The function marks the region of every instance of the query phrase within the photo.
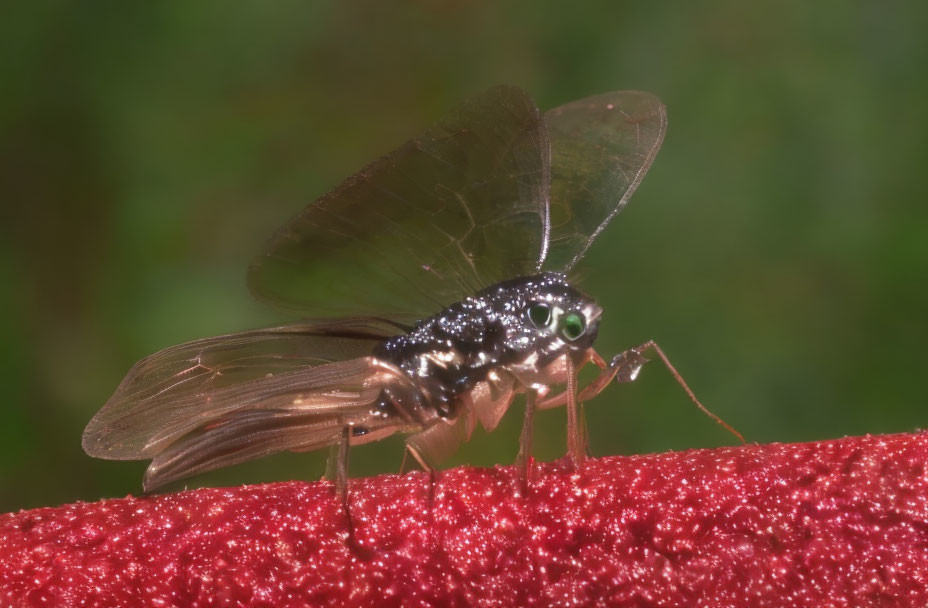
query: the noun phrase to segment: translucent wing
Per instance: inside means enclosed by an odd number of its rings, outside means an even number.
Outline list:
[[[422,318],[493,283],[539,270],[547,232],[547,191],[549,183],[549,142],[541,115],[525,92],[515,87],[495,87],[463,103],[425,133],[379,159],[307,207],[270,241],[265,253],[253,261],[248,278],[250,289],[259,297],[279,306],[310,311],[314,314],[373,314]]]
[[[544,118],[548,128],[552,147],[550,209],[550,238],[544,268],[567,271],[571,269],[584,254],[597,235],[626,204],[650,166],[663,140],[667,122],[665,108],[658,98],[649,93],[634,91],[617,91],[574,101],[546,112]]]
[[[83,435],[83,449],[91,456],[110,459],[153,459],[181,438],[222,421],[231,429],[230,416],[258,410],[314,415],[369,405],[371,395],[355,386],[367,377],[370,365],[362,363],[378,341],[399,331],[397,325],[374,318],[357,318],[337,321],[301,324],[251,331],[195,341],[165,349],[138,362],[129,372],[114,394],[89,423]]]
[[[162,441],[143,479],[143,488],[149,490],[174,480],[285,450],[308,451],[336,443],[346,425],[359,425],[367,432],[381,436],[404,426],[402,421],[393,418],[372,416],[371,412],[386,384],[408,382],[399,371],[386,370],[371,356],[287,372],[254,382],[247,387],[230,387],[213,392],[211,398],[224,412],[218,413],[219,408],[211,408],[209,417],[197,416],[196,425],[168,442]]]
[[[201,426],[168,446],[154,457],[143,478],[143,489],[149,491],[176,480],[287,450],[308,451],[335,444],[340,440],[344,423],[338,415],[318,415],[286,410],[251,410],[236,412],[212,427]],[[348,410],[362,410],[371,404],[371,400]]]

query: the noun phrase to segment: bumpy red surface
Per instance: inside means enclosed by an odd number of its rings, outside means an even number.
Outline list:
[[[769,445],[593,460],[577,475],[564,463],[540,465],[532,493],[523,496],[513,468],[445,470],[430,494],[428,477],[421,473],[353,480],[352,508],[360,549],[347,546],[345,521],[328,483],[285,483],[76,504],[0,516],[0,606],[777,606],[926,606],[928,600],[928,434],[905,434],[792,445]]]

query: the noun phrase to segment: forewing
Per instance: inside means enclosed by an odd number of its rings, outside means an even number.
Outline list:
[[[550,209],[550,237],[545,269],[568,271],[580,260],[594,239],[616,214],[623,209],[650,166],[663,140],[667,122],[665,108],[658,98],[649,93],[636,91],[618,91],[577,100],[546,112],[544,117],[548,128],[552,147]]]
[[[150,491],[173,481],[290,449],[314,450],[337,443],[343,428],[333,416],[319,419],[296,412],[284,412],[261,410],[253,410],[232,415],[229,421],[213,429],[198,429],[181,438],[156,455],[147,469],[143,479],[144,491]]]
[[[259,297],[277,305],[322,314],[376,314],[422,318],[497,281],[538,271],[547,234],[547,191],[549,183],[550,147],[544,122],[532,100],[518,87],[495,87],[461,104],[425,133],[379,159],[307,207],[271,240],[264,253],[251,264],[248,280],[251,290]]]
[[[232,412],[279,405],[295,398],[299,391],[335,385],[341,380],[339,373],[354,377],[351,369],[337,368],[338,374],[324,364],[367,356],[378,341],[399,331],[395,325],[372,317],[327,322],[307,323],[250,331],[200,340],[168,348],[139,361],[129,372],[114,394],[88,424],[83,437],[83,449],[92,456],[110,459],[144,459],[153,457],[175,439],[211,420],[219,418]]]
[[[287,372],[255,383],[251,390],[230,391],[226,388],[214,394],[214,400],[229,403],[227,411],[199,420],[195,426],[161,444],[145,474],[142,486],[149,490],[174,480],[286,450],[307,451],[337,443],[345,426],[358,425],[371,434],[400,428],[401,422],[392,418],[371,416],[371,412],[386,385],[397,382],[408,382],[398,370],[390,371],[370,357],[366,357]]]

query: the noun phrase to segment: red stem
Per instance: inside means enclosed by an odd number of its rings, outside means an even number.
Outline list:
[[[462,468],[443,472],[430,495],[427,475],[416,473],[352,480],[352,510],[359,549],[347,545],[345,520],[329,483],[283,483],[84,503],[0,515],[0,606],[482,606],[926,606],[928,595],[928,433],[853,438],[805,444],[755,446],[588,460],[581,474],[574,474],[566,461],[537,465],[531,495],[521,496],[518,472],[510,467],[487,469]]]

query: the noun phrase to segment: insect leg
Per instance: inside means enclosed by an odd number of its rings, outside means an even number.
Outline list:
[[[647,350],[652,350],[663,363],[667,369],[693,403],[708,416],[743,443],[747,443],[742,435],[726,422],[712,412],[697,399],[695,394],[677,370],[654,340],[648,341],[615,356],[609,364],[609,368],[617,382],[630,382],[638,377],[638,373],[648,360],[642,353]]]
[[[336,479],[335,484],[337,494],[341,497],[347,511],[348,478],[351,426],[345,426],[342,431],[338,449],[338,457],[336,465]]]
[[[589,349],[588,360],[595,364],[601,371],[600,375],[582,390],[579,397],[580,401],[585,401],[594,397],[607,387],[614,377],[618,383],[634,381],[643,366],[648,360],[636,349],[630,349],[614,357],[611,363],[607,364],[603,358],[595,350]]]
[[[468,439],[473,425],[473,413],[468,411],[461,414],[458,418],[451,420],[438,419],[429,424],[426,428],[408,437],[406,441],[407,448],[412,456],[417,460],[424,470],[429,471],[436,469],[438,465],[452,455],[462,443]]]
[[[436,468],[430,464],[417,448],[407,443],[406,448],[406,452],[412,455],[415,460],[417,461],[424,471],[428,472],[430,484],[429,491],[429,503],[430,509],[434,499],[434,489],[437,478],[438,472]],[[404,455],[404,462],[405,460],[405,453]]]
[[[581,390],[578,397],[579,402],[585,401],[591,399],[597,395],[606,387],[615,375],[615,371],[609,368],[609,365],[605,361],[596,351],[591,348],[587,352],[585,356],[580,362],[576,369],[582,368],[586,363],[591,362],[602,370],[600,375],[592,382]],[[566,390],[541,399],[537,404],[537,409],[548,409],[566,404],[568,400],[568,393]]]
[[[406,467],[407,458],[410,452],[407,444],[404,448],[403,455],[399,471],[399,475],[403,475],[405,473]]]
[[[407,442],[406,446],[406,450],[417,461],[424,471],[427,471],[429,475],[429,482],[427,498],[427,511],[430,517],[432,516],[435,498],[436,484],[438,477],[438,472],[436,468],[430,464],[429,459],[419,448]],[[427,433],[428,429],[408,438],[411,440],[420,435]],[[432,527],[428,526],[431,532]]]
[[[519,467],[523,490],[528,490],[531,482],[532,452],[531,448],[533,435],[533,421],[536,410],[537,397],[535,391],[529,390],[526,394],[525,412],[524,416],[523,427],[520,436],[520,447],[515,464]]]
[[[349,538],[353,544],[354,538],[354,526],[350,511],[348,491],[348,481],[351,427],[346,425],[343,429],[338,449],[338,459],[336,465],[336,478],[335,485],[337,494],[340,498],[343,511],[345,515],[348,526],[349,534]]]
[[[585,433],[580,417],[577,393],[577,368],[572,358],[566,357],[567,369],[567,431],[568,453],[575,467],[581,468],[586,454]]]
[[[355,538],[353,521],[350,511],[348,488],[349,454],[350,442],[352,427],[346,424],[343,428],[337,445],[332,445],[326,469],[326,477],[330,479],[334,477],[335,491],[346,519],[348,531],[349,544],[355,546]]]
[[[413,457],[424,471],[431,473],[435,470],[424,458],[415,447],[407,443],[405,447],[403,462],[401,465],[401,474],[405,467],[405,463],[407,455],[412,455]]]

